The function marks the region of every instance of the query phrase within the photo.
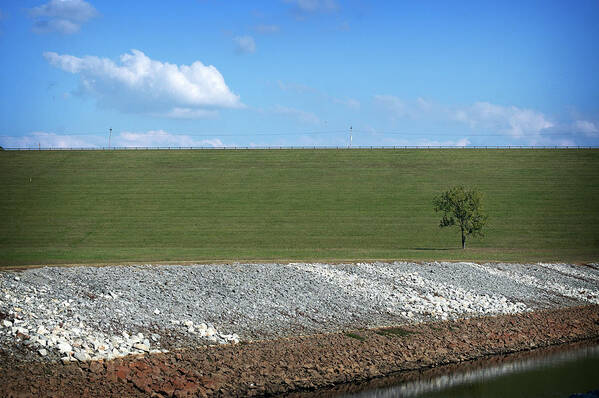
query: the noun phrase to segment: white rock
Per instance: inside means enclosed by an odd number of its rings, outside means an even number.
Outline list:
[[[111,336],[110,339],[110,341],[113,345],[118,346],[121,342],[122,344],[122,339],[119,337],[115,336]]]
[[[160,310],[159,309],[155,309],[154,312],[155,315],[159,315],[160,314]]]
[[[87,353],[83,352],[76,352],[74,355],[74,356],[78,361],[83,362],[88,361],[91,359],[89,355]]]
[[[4,327],[12,327],[13,325],[13,323],[11,321],[7,320],[3,320],[2,324],[3,324]]]
[[[39,349],[38,352],[41,356],[47,356],[47,350],[43,348],[41,349]]]
[[[14,278],[15,281],[20,281],[20,277],[16,276]]]
[[[104,352],[109,351],[109,350],[108,346],[104,344],[101,344],[97,346],[94,346],[95,349],[100,352]]]
[[[71,345],[65,342],[59,343],[57,347],[61,354],[62,353],[67,353],[72,352],[72,348]]]
[[[188,320],[183,323],[187,328],[188,326],[188,328],[193,326],[193,321],[189,320]]]
[[[212,327],[208,327],[205,333],[205,335],[210,337],[215,335],[217,332],[215,328],[211,326]]]
[[[26,335],[29,333],[28,329],[27,329],[23,327],[17,327],[16,329],[16,333],[20,333]]]
[[[38,334],[43,335],[47,334],[48,332],[48,330],[42,325],[38,327],[37,332]]]
[[[133,345],[133,348],[147,352],[151,351],[150,350],[150,348],[144,344],[140,343],[138,343]]]

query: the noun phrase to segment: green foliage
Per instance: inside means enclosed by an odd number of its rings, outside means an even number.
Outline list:
[[[483,229],[489,217],[483,213],[482,204],[482,194],[478,191],[474,189],[468,189],[461,185],[451,188],[433,199],[434,211],[444,213],[439,225],[442,228],[456,225],[461,229],[462,243],[462,248],[465,248],[466,236],[484,236]]]
[[[365,337],[362,336],[358,334],[354,333],[347,332],[344,334],[348,337],[359,340],[360,341],[364,341],[366,340]]]
[[[377,334],[388,337],[404,337],[414,333],[414,332],[400,328],[386,328],[384,329],[380,329],[376,331]]]

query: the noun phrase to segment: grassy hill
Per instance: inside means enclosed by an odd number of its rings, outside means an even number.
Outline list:
[[[467,149],[355,150],[54,151],[0,152],[0,265],[68,263],[235,260],[271,260],[448,259],[532,261],[599,261],[599,150],[482,150]],[[475,186],[484,192],[490,220],[486,238],[468,241],[469,248],[462,252],[458,229],[438,229],[439,217],[432,211],[432,197],[455,183]]]

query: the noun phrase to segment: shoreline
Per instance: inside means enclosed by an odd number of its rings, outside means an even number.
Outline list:
[[[371,329],[264,340],[231,345],[192,347],[169,353],[127,357],[109,361],[32,363],[20,361],[6,352],[0,351],[0,396],[153,396],[157,397],[178,396],[264,396],[320,390],[348,383],[359,383],[409,371],[429,368],[579,341],[599,338],[599,304],[534,311],[518,314],[481,317],[406,325],[395,328]]]
[[[501,366],[520,365],[525,372],[528,361],[533,361],[560,354],[565,355],[571,352],[593,347],[599,347],[599,338],[593,338],[567,343],[537,348],[530,350],[493,355],[455,363],[450,363],[432,367],[404,371],[355,383],[351,382],[336,385],[332,387],[313,391],[297,392],[284,395],[290,398],[329,398],[354,394],[359,394],[370,391],[400,388],[410,391],[415,387],[430,387],[430,379],[434,379],[446,381],[446,386],[461,385],[460,381],[456,383],[451,381],[453,377],[463,380],[460,376],[471,373],[484,372],[497,370],[498,377],[502,377]],[[439,390],[432,388],[432,392]]]

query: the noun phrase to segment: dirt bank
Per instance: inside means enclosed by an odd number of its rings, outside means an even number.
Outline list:
[[[214,396],[218,397],[271,395],[329,387],[342,383],[372,379],[397,372],[441,365],[493,355],[519,351],[599,337],[599,306],[594,305],[521,314],[421,324],[386,330],[358,330],[351,333],[338,333],[262,341],[245,344],[192,348],[177,352],[140,357],[129,357],[112,361],[80,363],[25,363],[17,361],[6,352],[0,352],[0,394],[7,397],[46,396],[119,396]]]

